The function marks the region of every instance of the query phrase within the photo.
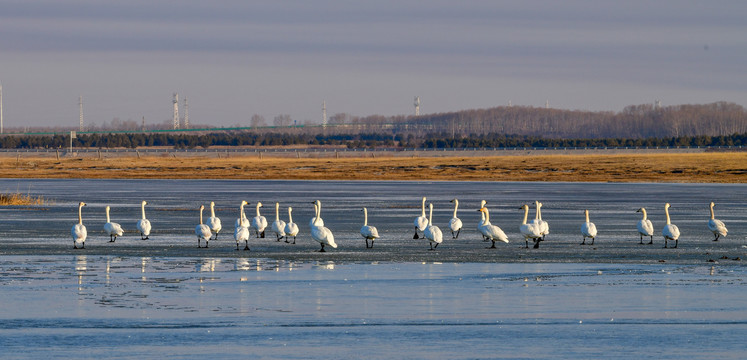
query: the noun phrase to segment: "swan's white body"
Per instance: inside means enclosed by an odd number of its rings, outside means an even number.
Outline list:
[[[366,248],[369,248],[368,240],[371,240],[371,244],[370,248],[372,248],[375,239],[379,238],[378,231],[376,227],[368,225],[367,222],[367,208],[364,207],[362,210],[364,213],[364,223],[360,230],[360,235],[365,238],[366,244]]]
[[[532,223],[527,223],[527,221],[529,210],[529,206],[525,204],[519,209],[523,209],[525,213],[523,219],[522,223],[520,226],[520,233],[524,236],[525,240],[525,245],[528,249],[528,240],[531,239],[534,241],[534,248],[539,248],[539,239],[541,239],[542,235],[540,228],[536,224]]]
[[[595,238],[597,234],[597,230],[594,223],[590,222],[589,217],[589,210],[584,210],[586,222],[582,224],[581,228],[581,232],[583,236],[583,241],[580,245],[585,245],[586,238],[591,238],[592,240],[591,246],[592,244],[593,246]]]
[[[136,224],[137,229],[141,232],[141,240],[145,240],[149,239],[149,235],[151,231],[151,225],[150,221],[146,218],[145,211],[145,205],[147,205],[147,202],[143,200],[141,203],[141,213],[142,217]]]
[[[215,240],[217,240],[218,234],[221,231],[222,227],[221,220],[217,217],[215,216],[215,212],[214,208],[215,206],[214,201],[210,203],[211,216],[208,220],[208,224],[211,230],[211,231],[215,232]]]
[[[258,202],[256,206],[256,216],[252,219],[251,224],[252,228],[255,230],[257,238],[265,238],[265,230],[267,226],[267,221],[265,217],[260,215],[260,211],[259,209],[263,206],[261,202]]]
[[[492,241],[492,246],[489,248],[495,248],[495,241],[501,241],[507,244],[509,241],[505,233],[497,226],[490,223],[489,215],[489,211],[487,207],[483,207],[477,211],[482,211],[484,218],[483,224],[479,228],[484,237]]]
[[[721,220],[715,219],[713,207],[716,205],[712,202],[710,204],[710,218],[708,222],[708,227],[710,231],[714,234],[715,238],[713,241],[718,241],[720,236],[727,236],[728,231],[725,225]]]
[[[438,244],[442,243],[443,239],[442,232],[438,226],[433,225],[432,220],[433,204],[432,206],[432,202],[429,206],[429,211],[428,224],[424,231],[423,230],[424,237],[428,239],[431,247],[430,250],[437,248]]]
[[[276,234],[276,240],[279,241],[286,235],[285,232],[285,225],[286,225],[285,221],[284,221],[279,218],[279,204],[280,203],[276,202],[275,211],[276,215],[275,220],[272,225],[272,229],[275,234]]]
[[[636,212],[642,212],[642,219],[638,221],[637,225],[637,229],[640,235],[640,244],[644,244],[642,239],[644,235],[650,237],[650,242],[647,244],[653,244],[654,227],[651,221],[647,217],[646,208],[639,208]]]
[[[459,202],[456,198],[450,201],[454,203],[454,207],[453,216],[449,222],[449,227],[452,233],[452,237],[455,239],[458,238],[460,231],[463,226],[462,221],[457,217],[457,213]]]
[[[204,239],[206,244],[205,248],[208,248],[208,243],[212,236],[211,230],[209,226],[203,223],[203,217],[204,205],[201,205],[199,209],[200,213],[199,218],[200,222],[195,228],[195,233],[198,239],[198,248],[200,248],[200,241]]]
[[[110,207],[106,206],[105,210],[106,214],[106,222],[103,227],[106,234],[110,235],[110,242],[115,242],[117,237],[123,235],[123,230],[120,224],[110,221]]]
[[[540,232],[542,236],[542,240],[544,241],[545,235],[549,234],[549,225],[547,221],[542,220],[541,211],[541,207],[544,205],[538,201],[535,201],[536,210],[536,214],[535,218],[532,223],[539,228]]]
[[[249,226],[249,222],[245,215],[244,210],[244,206],[248,204],[246,201],[242,201],[239,208],[239,218],[237,218],[235,226],[234,236],[237,246],[237,250],[239,250],[239,245],[241,241],[245,241],[245,246],[244,250],[250,250],[248,246],[248,241],[250,234],[248,227]]]
[[[82,222],[82,207],[87,205],[83,202],[80,201],[78,211],[78,223],[72,226],[71,232],[72,238],[74,242],[74,249],[78,249],[77,245],[81,243],[81,248],[85,248],[85,241],[87,237],[87,230],[85,226]]]
[[[326,227],[322,225],[317,225],[320,218],[321,220],[321,202],[318,200],[315,201],[316,209],[316,219],[313,223],[316,225],[311,226],[311,235],[314,240],[320,243],[321,247],[320,252],[325,252],[325,245],[329,245],[333,248],[337,248],[337,244],[335,243],[334,236],[330,230]]]
[[[296,242],[296,237],[299,233],[299,229],[297,224],[293,222],[292,215],[292,207],[288,207],[288,212],[289,220],[286,224],[284,230],[286,234],[286,243],[289,243],[289,237],[293,236],[293,244],[297,243]]]
[[[669,212],[668,210],[671,204],[667,203],[665,204],[666,224],[662,230],[662,234],[665,240],[665,249],[667,246],[667,240],[674,240],[675,244],[674,248],[677,248],[678,244],[678,239],[680,236],[680,232],[677,226],[673,224],[671,224]]]
[[[423,196],[421,206],[421,215],[414,220],[415,232],[413,239],[419,239],[419,232],[423,234],[428,224],[428,219],[425,214],[425,207],[426,197]]]

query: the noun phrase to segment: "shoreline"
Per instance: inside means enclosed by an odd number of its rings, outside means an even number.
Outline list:
[[[6,178],[144,179],[211,179],[278,180],[348,180],[439,181],[536,181],[559,182],[673,182],[696,183],[743,183],[747,181],[747,152],[709,152],[689,153],[677,152],[655,153],[599,153],[583,154],[547,153],[526,155],[478,156],[386,156],[365,155],[361,157],[301,158],[252,154],[217,157],[197,154],[179,157],[166,155],[156,156],[93,154],[84,157],[64,156],[66,157],[19,155],[0,156],[0,170]]]

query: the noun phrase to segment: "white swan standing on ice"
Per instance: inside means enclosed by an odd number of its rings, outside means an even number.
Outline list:
[[[443,241],[442,232],[438,226],[433,225],[432,220],[433,205],[430,202],[429,206],[429,210],[428,225],[423,232],[425,238],[429,239],[430,250],[434,250]],[[435,246],[433,245],[435,242]]]
[[[141,203],[141,213],[142,217],[136,224],[137,229],[141,232],[141,240],[149,240],[149,235],[151,231],[151,225],[150,221],[146,218],[145,211],[145,205],[147,205],[147,201],[143,200]]]
[[[215,240],[217,240],[218,234],[221,230],[222,229],[221,220],[217,217],[215,216],[215,212],[214,208],[215,206],[214,202],[210,202],[211,217],[209,217],[208,221],[211,231],[215,232]]]
[[[640,235],[640,244],[644,244],[642,240],[643,236],[649,236],[651,241],[647,244],[653,244],[653,240],[654,230],[652,222],[647,218],[646,208],[640,208],[635,212],[642,212],[642,219],[638,221],[637,225],[637,229]]]
[[[106,214],[106,221],[107,221],[104,225],[104,230],[110,237],[110,242],[115,242],[117,237],[123,235],[123,230],[120,224],[116,223],[110,221],[110,206],[106,206],[105,210]]]
[[[318,220],[321,219],[321,202],[318,200],[315,201],[316,209],[316,218],[310,232],[312,237],[315,241],[319,242],[321,246],[320,252],[326,252],[325,245],[329,245],[333,248],[337,248],[332,232],[326,227],[322,225],[318,225]]]
[[[285,232],[285,225],[286,225],[285,221],[281,220],[279,217],[279,204],[280,203],[276,202],[275,207],[275,211],[276,215],[275,220],[272,225],[272,229],[275,234],[276,234],[276,241],[280,241],[286,235]]]
[[[529,206],[525,204],[519,209],[523,209],[525,213],[522,222],[520,226],[520,233],[524,236],[525,240],[525,248],[528,248],[528,239],[532,239],[534,243],[534,248],[539,248],[539,242],[542,236],[540,228],[536,224],[532,223],[527,223],[527,221],[529,210]]]
[[[245,242],[245,246],[244,250],[250,250],[248,246],[248,240],[250,235],[248,227],[249,222],[246,218],[244,211],[244,206],[248,204],[246,201],[242,201],[239,208],[239,218],[237,219],[234,234],[235,239],[237,248],[236,249],[238,252],[240,242],[243,241]]]
[[[265,217],[261,215],[259,209],[263,206],[261,202],[258,202],[256,206],[256,216],[252,219],[251,224],[252,228],[255,230],[257,238],[265,238],[265,230],[267,226],[267,221]]]
[[[85,225],[83,225],[82,218],[82,207],[87,205],[83,202],[80,202],[78,208],[78,223],[72,226],[71,232],[74,243],[74,249],[78,249],[77,244],[81,244],[81,249],[85,249],[85,241],[87,237],[87,230]]]
[[[212,234],[209,226],[203,223],[203,217],[204,205],[201,205],[199,209],[200,212],[199,219],[200,220],[199,225],[197,225],[195,229],[195,233],[198,239],[198,248],[201,248],[200,243],[201,240],[205,240],[206,245],[205,248],[208,248],[208,243],[212,236]]]
[[[708,222],[708,227],[710,231],[714,233],[715,239],[712,241],[718,241],[720,236],[727,236],[728,231],[725,225],[721,220],[715,219],[713,207],[715,206],[714,202],[710,202],[710,218]]]
[[[457,213],[459,202],[456,198],[450,201],[454,203],[454,207],[453,216],[449,222],[449,227],[452,233],[452,238],[454,239],[458,238],[460,232],[463,225],[461,220],[457,217]]]
[[[284,229],[286,236],[285,235],[286,240],[285,241],[286,243],[290,243],[289,239],[292,235],[293,239],[293,243],[291,244],[296,244],[296,237],[299,233],[299,229],[297,224],[293,222],[292,215],[292,207],[288,207],[288,212],[289,220],[286,224]]]
[[[669,212],[670,204],[666,203],[665,205],[666,223],[662,231],[662,234],[665,240],[665,244],[664,248],[667,248],[667,240],[674,240],[675,244],[674,248],[677,248],[678,244],[678,239],[680,235],[680,232],[677,226],[672,223],[671,225]]]
[[[597,234],[597,230],[594,223],[590,222],[589,217],[589,212],[587,208],[584,212],[586,221],[582,224],[581,228],[581,232],[583,236],[583,241],[580,245],[585,245],[585,241],[587,237],[591,237],[592,241],[590,245],[594,245],[594,241]]]
[[[360,235],[365,238],[366,244],[366,248],[369,248],[368,242],[369,238],[371,240],[371,244],[370,248],[373,248],[374,240],[379,237],[378,231],[376,227],[368,225],[367,220],[367,208],[364,207],[362,210],[364,214],[364,223],[360,230]]]
[[[549,225],[547,221],[542,220],[541,211],[542,203],[538,201],[535,201],[536,213],[535,219],[533,220],[533,224],[535,224],[539,229],[542,236],[540,241],[544,241],[547,234],[549,234]]]
[[[487,207],[483,207],[477,211],[484,213],[484,220],[483,224],[479,228],[483,235],[487,238],[492,241],[492,246],[488,248],[496,248],[495,243],[497,241],[501,241],[507,244],[509,241],[507,237],[500,227],[491,224],[489,218],[489,211]]]
[[[413,239],[419,239],[418,232],[423,233],[428,225],[428,219],[425,214],[425,207],[426,197],[423,197],[421,207],[421,215],[414,220],[415,232]]]

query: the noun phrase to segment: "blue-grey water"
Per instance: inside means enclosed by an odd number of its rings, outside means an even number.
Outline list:
[[[243,355],[255,358],[620,358],[743,358],[747,328],[746,243],[747,225],[744,215],[747,186],[740,184],[627,184],[423,182],[88,180],[0,180],[0,190],[44,196],[50,204],[0,208],[0,341],[4,358],[163,358],[230,358]],[[263,201],[262,213],[272,222],[275,201],[282,203],[281,217],[286,219],[289,204],[301,229],[296,246],[274,241],[274,235],[249,241],[253,251],[236,251],[231,233],[241,199],[251,202],[245,212],[252,218],[256,201]],[[456,241],[449,235],[437,251],[429,251],[427,241],[412,239],[412,220],[419,214],[422,195],[434,203],[434,222],[445,231],[453,209],[448,201],[457,196],[465,230]],[[664,222],[663,203],[671,203],[670,215],[683,234],[678,249],[664,249],[660,234],[653,245],[640,245],[635,229],[639,207],[646,207],[659,235]],[[551,233],[540,249],[525,249],[517,230],[523,214],[517,207],[535,200],[543,202],[543,218],[551,223]],[[199,205],[215,201],[225,229],[209,249],[197,249],[193,233]],[[493,223],[502,227],[512,241],[489,251],[475,229],[479,200],[487,199]],[[339,247],[322,255],[307,233],[314,199],[322,200],[324,223],[334,231]],[[77,202],[86,201],[83,218],[90,231],[85,250],[73,250],[69,230],[77,222]],[[383,238],[367,251],[357,231],[362,224],[361,206],[369,208],[369,224],[377,226]],[[600,234],[594,247],[579,245],[583,209],[589,209]],[[706,227],[709,201],[716,202],[716,216],[726,223],[730,234],[716,243]],[[130,230],[113,244],[102,232],[105,205],[112,206],[112,219]],[[143,198],[154,230],[151,240],[141,241],[133,230]]]

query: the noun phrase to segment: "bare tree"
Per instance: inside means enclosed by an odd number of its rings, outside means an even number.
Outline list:
[[[250,122],[250,126],[253,127],[263,127],[267,126],[267,124],[264,117],[260,115],[256,114],[255,114],[251,117]]]
[[[292,120],[290,115],[286,114],[281,114],[279,115],[274,117],[273,124],[274,126],[283,127],[287,127],[291,125],[292,124]]]

